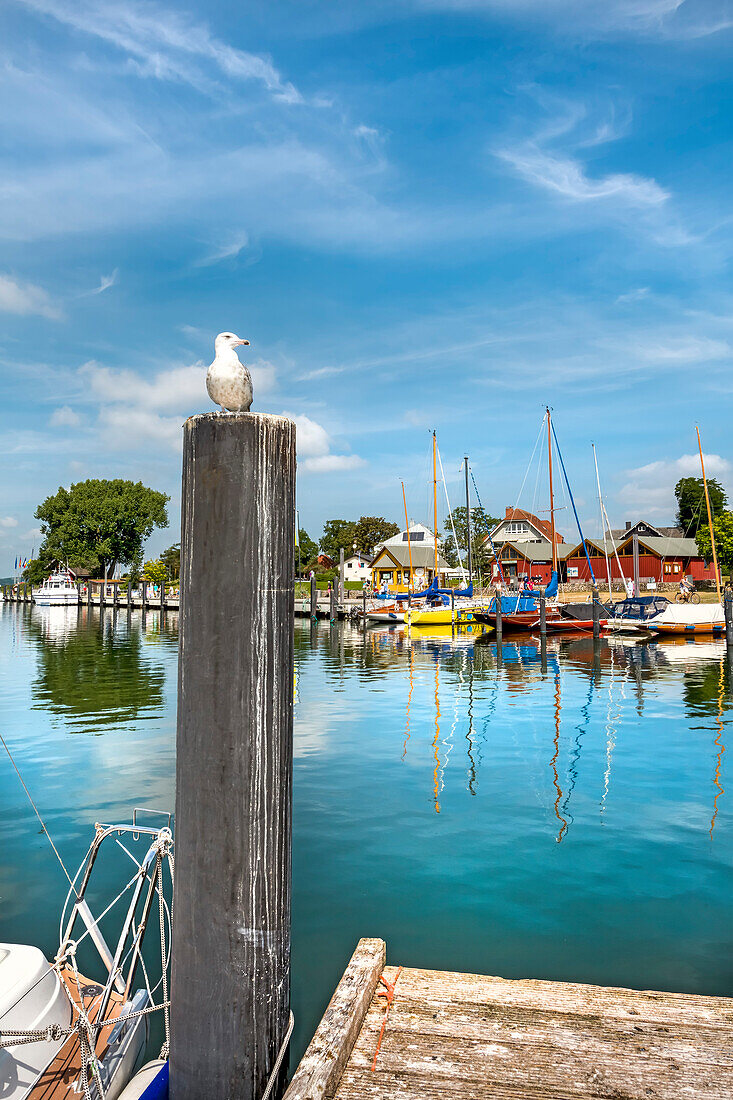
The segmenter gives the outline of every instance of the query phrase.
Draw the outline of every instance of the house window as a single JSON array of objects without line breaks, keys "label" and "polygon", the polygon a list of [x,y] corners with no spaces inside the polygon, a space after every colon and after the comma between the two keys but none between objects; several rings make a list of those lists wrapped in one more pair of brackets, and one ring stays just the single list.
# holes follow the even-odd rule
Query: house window
[{"label": "house window", "polygon": [[664,566],[664,573],[667,574],[671,574],[673,569],[672,563],[665,563]]},{"label": "house window", "polygon": [[679,563],[674,563],[673,567],[673,571],[677,574],[681,572],[681,567]]},{"label": "house window", "polygon": [[408,531],[402,533],[402,542],[419,542],[424,541],[424,532],[406,532]]}]

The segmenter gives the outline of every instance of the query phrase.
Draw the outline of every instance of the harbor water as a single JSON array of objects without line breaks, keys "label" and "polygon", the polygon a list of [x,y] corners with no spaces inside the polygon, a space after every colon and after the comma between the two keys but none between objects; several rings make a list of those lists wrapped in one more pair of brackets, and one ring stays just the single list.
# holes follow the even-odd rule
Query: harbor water
[{"label": "harbor water", "polygon": [[[733,993],[733,780],[730,773],[733,688],[724,642],[549,639],[544,664],[536,639],[505,637],[501,648],[478,635],[379,629],[296,621],[292,1000],[297,1024],[291,1058],[299,1058],[360,935],[385,938],[391,963],[494,974],[723,995]],[[147,613],[0,605],[0,729],[66,865],[76,870],[98,821],[129,820],[134,806],[174,809],[177,614]],[[8,758],[0,747],[0,940],[36,943],[52,956],[58,944],[58,919],[68,885]],[[99,882],[98,900],[110,900],[121,883]]]}]

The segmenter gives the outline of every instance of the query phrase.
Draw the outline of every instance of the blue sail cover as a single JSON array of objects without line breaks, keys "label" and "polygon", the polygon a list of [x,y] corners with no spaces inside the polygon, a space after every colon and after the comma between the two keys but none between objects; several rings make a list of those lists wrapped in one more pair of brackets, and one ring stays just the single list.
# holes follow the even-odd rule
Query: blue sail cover
[{"label": "blue sail cover", "polygon": [[[501,596],[501,608],[502,614],[532,613],[539,613],[539,594],[533,590],[524,590],[517,596]],[[558,593],[558,572],[553,570],[550,582],[545,591],[546,598],[553,598]],[[496,600],[494,600],[491,608],[492,612],[496,610]]]},{"label": "blue sail cover", "polygon": [[472,597],[474,592],[473,581],[464,589],[434,589],[438,593],[450,597],[451,594],[457,597]]},{"label": "blue sail cover", "polygon": [[416,598],[431,597],[438,594],[437,583],[437,578],[434,578],[429,587],[421,592],[414,592],[374,593],[373,598],[377,599],[394,601],[405,600]]}]

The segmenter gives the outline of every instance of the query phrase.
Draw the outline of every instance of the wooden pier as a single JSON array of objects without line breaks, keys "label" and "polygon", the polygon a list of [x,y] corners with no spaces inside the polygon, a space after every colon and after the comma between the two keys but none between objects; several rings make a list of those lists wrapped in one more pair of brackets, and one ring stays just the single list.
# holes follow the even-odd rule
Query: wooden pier
[{"label": "wooden pier", "polygon": [[726,1100],[733,1096],[733,1001],[723,998],[532,980],[509,980],[487,976],[386,966],[386,946],[381,939],[361,939],[285,1095],[285,1100],[434,1100],[440,1098],[518,1100]]}]

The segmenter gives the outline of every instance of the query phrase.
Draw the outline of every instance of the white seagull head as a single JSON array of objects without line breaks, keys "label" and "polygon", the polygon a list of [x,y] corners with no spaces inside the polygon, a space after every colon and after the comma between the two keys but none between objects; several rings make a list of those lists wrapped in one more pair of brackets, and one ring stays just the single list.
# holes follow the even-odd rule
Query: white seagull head
[{"label": "white seagull head", "polygon": [[215,351],[217,355],[228,349],[233,350],[239,346],[247,345],[248,346],[250,342],[248,340],[239,338],[237,335],[231,332],[223,332],[218,335],[215,340]]}]

